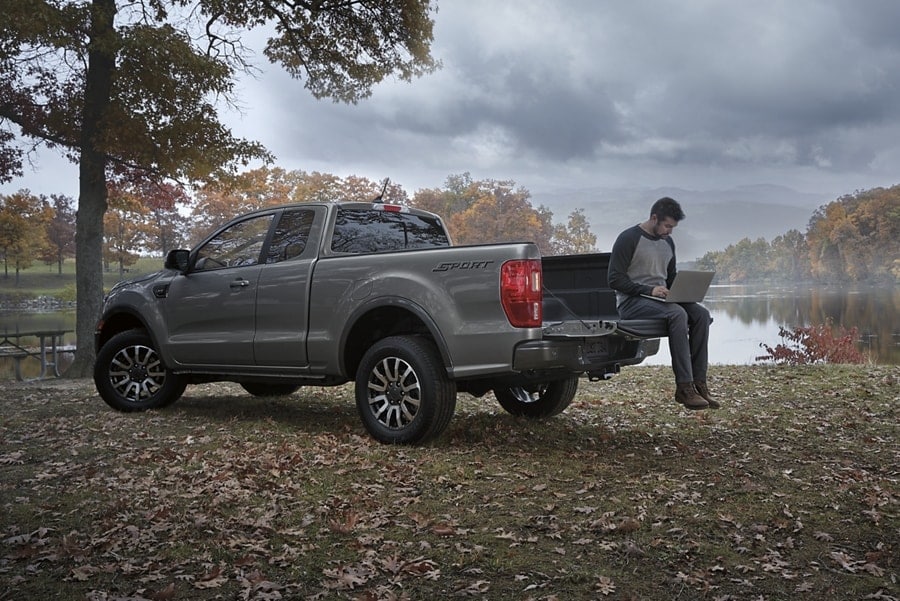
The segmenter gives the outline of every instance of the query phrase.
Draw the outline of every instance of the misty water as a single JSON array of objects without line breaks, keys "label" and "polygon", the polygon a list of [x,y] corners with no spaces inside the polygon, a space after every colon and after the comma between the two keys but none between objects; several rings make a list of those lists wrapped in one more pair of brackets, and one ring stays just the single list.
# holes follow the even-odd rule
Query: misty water
[{"label": "misty water", "polygon": [[[762,343],[774,346],[780,342],[779,327],[791,328],[825,323],[830,318],[835,326],[859,329],[858,347],[871,356],[875,363],[900,365],[900,287],[858,287],[836,286],[781,287],[720,285],[711,287],[705,303],[714,318],[710,336],[710,364],[756,364],[755,358],[766,353]],[[50,312],[0,312],[0,332],[21,332],[52,329],[75,330],[75,312],[70,310]],[[658,354],[644,362],[650,365],[666,365],[671,362],[667,346],[664,339]],[[0,378],[9,377],[13,372],[11,359],[1,359],[0,364]],[[63,341],[67,344],[75,343],[74,333],[68,333]]]}]

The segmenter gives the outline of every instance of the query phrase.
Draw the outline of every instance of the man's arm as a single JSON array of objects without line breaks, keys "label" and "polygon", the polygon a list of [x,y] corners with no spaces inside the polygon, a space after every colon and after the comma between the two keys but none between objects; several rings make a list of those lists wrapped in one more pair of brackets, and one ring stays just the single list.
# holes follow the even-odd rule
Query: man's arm
[{"label": "man's arm", "polygon": [[667,241],[672,251],[672,256],[667,266],[666,287],[671,288],[677,272],[676,267],[676,261],[675,244],[670,236]]},{"label": "man's arm", "polygon": [[632,281],[627,272],[638,243],[640,239],[640,232],[635,228],[630,228],[620,234],[613,245],[608,270],[608,283],[610,288],[628,295],[652,294],[653,287],[639,284]]}]

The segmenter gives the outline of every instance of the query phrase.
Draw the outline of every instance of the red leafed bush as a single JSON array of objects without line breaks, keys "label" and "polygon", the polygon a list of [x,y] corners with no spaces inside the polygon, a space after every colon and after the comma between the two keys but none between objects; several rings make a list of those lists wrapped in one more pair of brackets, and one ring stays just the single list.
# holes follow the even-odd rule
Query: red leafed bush
[{"label": "red leafed bush", "polygon": [[755,358],[758,361],[772,361],[777,364],[795,365],[819,363],[858,364],[868,362],[868,357],[855,347],[855,342],[858,337],[858,328],[854,327],[848,330],[841,326],[835,331],[832,318],[828,318],[824,324],[790,329],[780,326],[778,332],[783,342],[773,347],[763,343],[759,345],[766,350],[766,354]]}]

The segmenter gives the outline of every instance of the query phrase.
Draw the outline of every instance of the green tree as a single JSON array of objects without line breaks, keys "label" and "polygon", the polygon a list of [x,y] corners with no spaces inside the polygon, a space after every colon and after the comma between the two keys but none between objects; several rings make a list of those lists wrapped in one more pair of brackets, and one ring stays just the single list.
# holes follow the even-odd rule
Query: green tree
[{"label": "green tree", "polygon": [[728,246],[717,259],[717,271],[721,281],[726,280],[735,283],[743,283],[763,279],[767,276],[767,269],[769,264],[770,246],[762,237],[752,242],[749,238],[743,238],[735,244]]},{"label": "green tree", "polygon": [[781,279],[791,282],[796,282],[806,280],[810,277],[809,248],[805,237],[799,230],[793,229],[782,235],[778,236],[772,241],[770,252],[769,275],[774,279]]},{"label": "green tree", "polygon": [[252,160],[272,158],[259,144],[234,137],[218,118],[216,102],[233,102],[236,75],[251,69],[241,30],[275,24],[263,52],[270,61],[280,64],[316,97],[352,103],[369,95],[373,86],[391,73],[407,81],[437,67],[429,54],[433,28],[431,0],[354,0],[234,2],[215,0],[0,0],[0,177],[1,182],[21,173],[24,151],[15,143],[20,139],[58,149],[79,165],[79,207],[76,223],[77,312],[76,335],[80,343],[70,374],[87,375],[93,360],[91,334],[102,300],[103,217],[108,206],[107,181],[116,173],[132,179],[199,181],[216,171],[231,170]]},{"label": "green tree", "polygon": [[695,267],[702,270],[717,271],[716,279],[719,281],[730,281],[729,275],[724,270],[724,251],[709,251],[695,261]]},{"label": "green tree", "polygon": [[447,176],[443,189],[422,189],[416,192],[410,203],[418,208],[435,213],[448,220],[454,215],[466,210],[471,206],[475,199],[474,191],[478,189],[478,184],[472,179],[470,174],[468,172],[461,174]]}]

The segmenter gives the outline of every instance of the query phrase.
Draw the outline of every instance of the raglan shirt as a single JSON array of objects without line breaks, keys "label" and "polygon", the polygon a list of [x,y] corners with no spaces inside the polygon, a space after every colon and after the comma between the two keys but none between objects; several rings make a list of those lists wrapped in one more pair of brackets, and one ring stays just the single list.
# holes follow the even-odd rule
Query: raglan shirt
[{"label": "raglan shirt", "polygon": [[620,233],[613,246],[608,269],[608,282],[610,287],[616,291],[617,308],[629,297],[644,294],[650,295],[654,287],[662,285],[670,287],[676,272],[675,244],[671,237],[659,237],[648,234],[638,224]]}]

